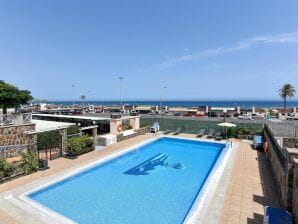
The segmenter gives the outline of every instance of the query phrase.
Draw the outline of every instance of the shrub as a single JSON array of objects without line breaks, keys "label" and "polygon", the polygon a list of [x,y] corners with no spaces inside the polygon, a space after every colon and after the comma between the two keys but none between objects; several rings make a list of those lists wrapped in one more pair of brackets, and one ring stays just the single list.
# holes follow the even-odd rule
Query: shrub
[{"label": "shrub", "polygon": [[240,127],[237,132],[239,135],[252,135],[253,133],[253,129],[249,127]]},{"label": "shrub", "polygon": [[32,173],[38,170],[39,166],[38,165],[38,159],[36,154],[29,152],[25,153],[21,153],[22,159],[21,161],[16,161],[9,163],[4,159],[0,159],[0,180],[6,177],[11,177],[15,175],[23,174],[23,173],[27,175]]},{"label": "shrub", "polygon": [[21,167],[23,171],[26,175],[30,174],[38,170],[39,167],[38,163],[38,159],[36,154],[31,152],[26,152],[28,153],[21,153],[22,158],[21,163]]},{"label": "shrub", "polygon": [[235,138],[237,134],[237,129],[235,128],[228,128],[227,130],[227,134],[229,138]]},{"label": "shrub", "polygon": [[146,127],[150,126],[150,122],[148,121],[144,121],[146,122],[142,122],[140,126],[140,128]]},{"label": "shrub", "polygon": [[85,148],[89,148],[93,146],[93,142],[88,135],[82,135],[84,136],[80,136],[80,140],[82,144],[82,148],[84,149]]},{"label": "shrub", "polygon": [[12,175],[13,174],[13,170],[11,164],[9,163],[4,159],[0,159],[0,179],[2,179],[4,177],[8,177]]},{"label": "shrub", "polygon": [[257,129],[255,133],[255,134],[259,135],[263,135],[264,133],[264,132],[263,128],[259,128],[261,129]]},{"label": "shrub", "polygon": [[78,140],[79,137],[73,137],[75,138],[71,138],[67,140],[67,152],[73,154],[77,154],[77,153],[81,148],[80,142]]},{"label": "shrub", "polygon": [[78,155],[85,151],[87,150],[85,149],[90,149],[93,145],[93,141],[90,139],[88,135],[81,135],[83,136],[75,137],[71,138],[67,140],[67,150],[66,150],[68,154],[74,155]]},{"label": "shrub", "polygon": [[80,134],[80,130],[78,129],[81,129],[77,126],[74,125],[67,128],[67,134],[68,138],[70,138],[78,136]]},{"label": "shrub", "polygon": [[122,129],[124,130],[122,131],[133,129],[131,128],[133,127],[128,124],[123,124]]}]

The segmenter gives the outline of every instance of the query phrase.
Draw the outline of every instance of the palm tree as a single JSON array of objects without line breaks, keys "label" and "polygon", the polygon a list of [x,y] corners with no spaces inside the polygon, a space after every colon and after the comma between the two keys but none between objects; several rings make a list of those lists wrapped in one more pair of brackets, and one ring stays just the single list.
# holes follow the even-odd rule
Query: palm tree
[{"label": "palm tree", "polygon": [[284,84],[278,91],[280,96],[284,101],[284,107],[286,110],[286,104],[287,98],[294,97],[295,93],[296,93],[295,88],[295,87],[290,84]]},{"label": "palm tree", "polygon": [[84,102],[86,98],[86,96],[85,95],[81,95],[80,98],[82,100],[83,110],[83,114],[84,112],[84,105],[85,107]]}]

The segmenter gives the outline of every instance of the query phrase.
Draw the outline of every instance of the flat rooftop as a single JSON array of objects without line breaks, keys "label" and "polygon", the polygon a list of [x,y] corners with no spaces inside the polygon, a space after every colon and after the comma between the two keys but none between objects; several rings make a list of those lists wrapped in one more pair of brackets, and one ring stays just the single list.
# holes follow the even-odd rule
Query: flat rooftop
[{"label": "flat rooftop", "polygon": [[67,128],[73,125],[75,125],[75,123],[58,122],[54,121],[48,121],[42,120],[32,119],[32,123],[34,123],[36,125],[35,132],[44,132],[49,131],[62,129]]},{"label": "flat rooftop", "polygon": [[79,119],[88,120],[97,121],[106,120],[110,120],[110,118],[104,117],[99,117],[85,116],[81,115],[83,116],[75,115],[62,115],[46,114],[31,114],[34,116],[46,117],[61,118]]},{"label": "flat rooftop", "polygon": [[[86,120],[96,121],[111,120],[111,118],[107,117],[94,116],[74,115],[63,115],[45,114],[32,114],[32,116],[46,117],[61,118],[77,119]],[[139,117],[137,116],[123,116],[114,120],[123,120],[133,118]]]}]

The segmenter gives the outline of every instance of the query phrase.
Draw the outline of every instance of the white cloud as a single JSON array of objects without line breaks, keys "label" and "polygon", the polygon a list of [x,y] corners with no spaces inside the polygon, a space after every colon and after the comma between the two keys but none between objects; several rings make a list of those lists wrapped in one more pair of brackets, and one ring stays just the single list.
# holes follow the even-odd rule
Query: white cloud
[{"label": "white cloud", "polygon": [[200,59],[213,57],[229,53],[243,50],[248,49],[256,45],[264,45],[278,43],[282,44],[283,43],[298,43],[298,32],[293,32],[289,33],[285,33],[272,35],[272,34],[257,36],[238,42],[229,47],[222,47],[207,49],[196,53],[180,56],[175,58],[171,58],[157,65],[158,68],[166,68],[171,67],[177,64],[190,61],[200,60]]}]

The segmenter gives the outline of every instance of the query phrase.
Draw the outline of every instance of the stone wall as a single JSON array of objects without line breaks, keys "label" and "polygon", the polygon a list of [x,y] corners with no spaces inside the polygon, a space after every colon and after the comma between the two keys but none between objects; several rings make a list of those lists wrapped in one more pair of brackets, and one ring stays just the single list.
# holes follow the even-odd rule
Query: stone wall
[{"label": "stone wall", "polygon": [[[274,137],[270,130],[269,131],[266,126],[264,133],[266,140],[269,144],[269,156],[268,156],[277,184],[277,190],[280,196],[280,200],[282,208],[292,213],[294,220],[298,223],[298,148],[282,148],[278,143]],[[293,144],[295,141],[291,139],[284,138],[283,141],[284,142]]]},{"label": "stone wall", "polygon": [[294,159],[294,175],[293,192],[293,210],[292,208],[293,212],[293,218],[296,223],[298,223],[298,159]]},{"label": "stone wall", "polygon": [[28,134],[28,132],[36,130],[35,129],[35,124],[27,124],[25,125],[18,125],[4,126],[0,127],[0,158],[9,158],[19,156],[20,151],[21,152],[25,152],[29,150],[34,150],[37,148],[35,147],[36,141],[35,136],[33,135]]},{"label": "stone wall", "polygon": [[294,164],[294,160],[295,158],[298,159],[298,149],[292,148],[286,148],[287,154],[287,160],[286,173],[287,193],[286,197],[287,195],[286,207],[288,211],[292,212],[294,211],[293,208],[294,199],[293,195],[294,187],[294,168],[295,170]]},{"label": "stone wall", "polygon": [[265,133],[264,131],[265,138],[269,145],[268,159],[269,159],[275,178],[276,183],[278,187],[277,191],[278,191],[283,207],[286,208],[287,206],[287,177],[285,158],[284,161],[281,161],[280,157],[281,156],[276,153],[276,150],[281,150],[279,145],[278,144],[275,140],[272,134],[269,130],[265,128]]}]

